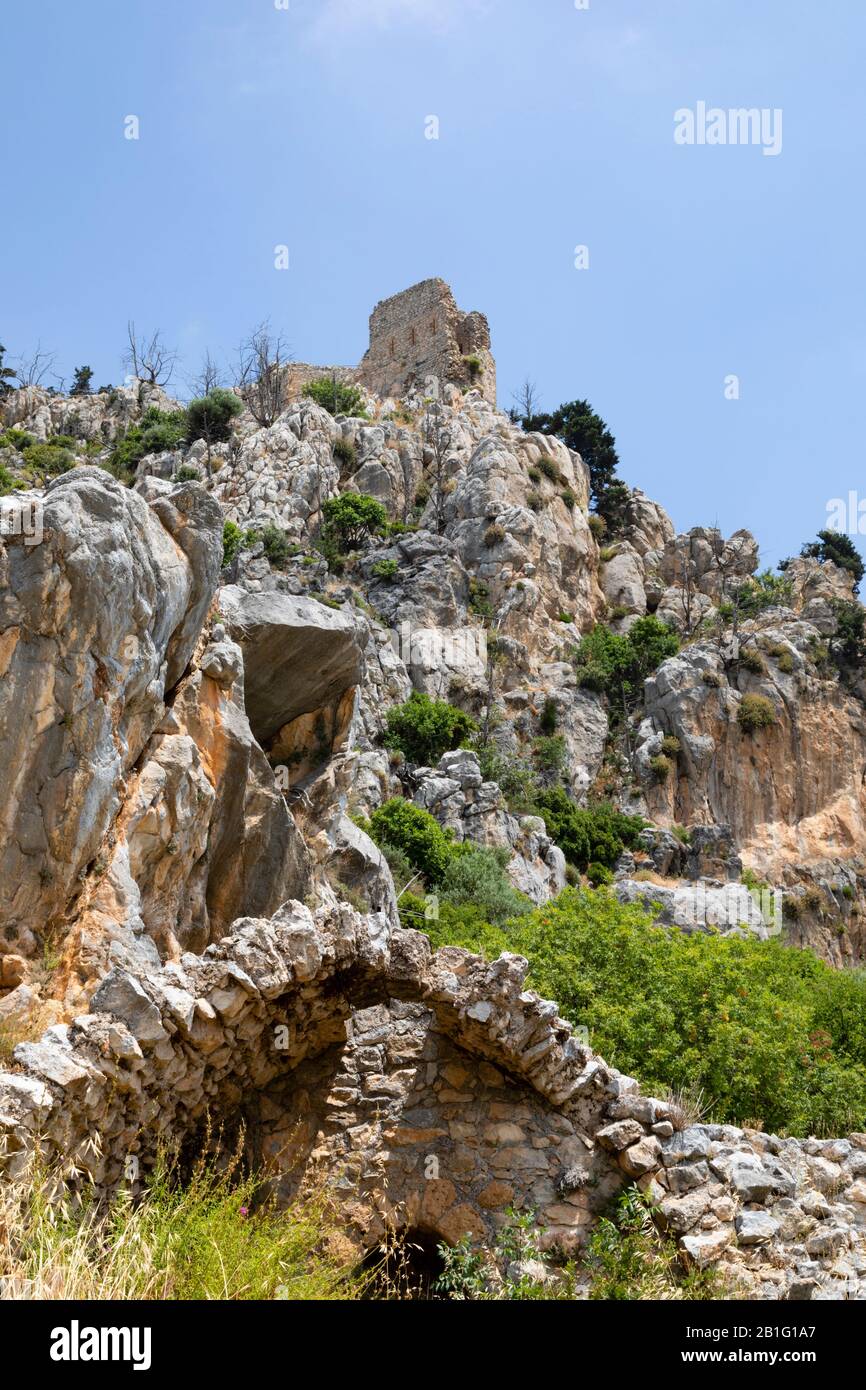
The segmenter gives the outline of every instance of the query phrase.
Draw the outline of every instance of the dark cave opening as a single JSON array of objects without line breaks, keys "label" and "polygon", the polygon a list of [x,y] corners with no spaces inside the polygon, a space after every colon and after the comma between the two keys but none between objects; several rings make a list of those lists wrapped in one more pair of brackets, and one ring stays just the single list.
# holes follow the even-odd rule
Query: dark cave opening
[{"label": "dark cave opening", "polygon": [[358,1273],[367,1278],[364,1298],[371,1301],[388,1300],[428,1301],[441,1299],[447,1296],[435,1286],[445,1270],[445,1262],[440,1252],[441,1238],[420,1228],[407,1228],[388,1237],[368,1252],[358,1267]]}]

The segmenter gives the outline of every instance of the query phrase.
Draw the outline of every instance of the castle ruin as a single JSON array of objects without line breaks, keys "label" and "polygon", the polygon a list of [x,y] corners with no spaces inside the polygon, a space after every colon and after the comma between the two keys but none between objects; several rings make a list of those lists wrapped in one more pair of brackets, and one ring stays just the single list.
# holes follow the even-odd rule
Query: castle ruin
[{"label": "castle ruin", "polygon": [[402,397],[413,389],[434,397],[445,384],[477,389],[493,405],[496,401],[496,366],[491,350],[489,324],[482,312],[461,312],[449,286],[440,278],[430,278],[377,303],[370,317],[369,347],[358,367],[323,367],[295,362],[289,369],[289,389],[293,394],[313,379],[333,375],[342,383],[354,381],[382,397]]}]

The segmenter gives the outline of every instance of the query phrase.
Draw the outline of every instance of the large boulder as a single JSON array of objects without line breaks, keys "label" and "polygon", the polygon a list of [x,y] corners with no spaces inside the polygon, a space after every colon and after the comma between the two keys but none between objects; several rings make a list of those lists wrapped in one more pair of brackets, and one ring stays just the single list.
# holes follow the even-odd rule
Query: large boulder
[{"label": "large boulder", "polygon": [[267,591],[252,594],[235,585],[225,587],[219,595],[220,610],[231,637],[240,645],[244,655],[246,709],[254,735],[267,751],[273,752],[278,743],[277,760],[301,749],[294,735],[300,732],[319,743],[326,753],[341,745],[347,735],[353,709],[354,693],[363,676],[362,636],[355,618],[308,598]]}]

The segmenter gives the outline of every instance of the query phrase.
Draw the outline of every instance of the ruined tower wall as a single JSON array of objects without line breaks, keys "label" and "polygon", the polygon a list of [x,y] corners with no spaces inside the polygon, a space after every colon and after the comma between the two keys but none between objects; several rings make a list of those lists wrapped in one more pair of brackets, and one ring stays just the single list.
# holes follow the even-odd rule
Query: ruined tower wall
[{"label": "ruined tower wall", "polygon": [[[358,378],[370,389],[381,395],[401,395],[413,387],[435,395],[434,379],[441,386],[447,382],[462,386],[474,386],[493,404],[496,396],[496,369],[490,346],[490,332],[486,317],[478,312],[465,313],[459,310],[451,290],[443,280],[434,278],[422,282],[377,304],[370,318],[370,345],[360,365]],[[474,370],[468,359],[478,359]]]}]

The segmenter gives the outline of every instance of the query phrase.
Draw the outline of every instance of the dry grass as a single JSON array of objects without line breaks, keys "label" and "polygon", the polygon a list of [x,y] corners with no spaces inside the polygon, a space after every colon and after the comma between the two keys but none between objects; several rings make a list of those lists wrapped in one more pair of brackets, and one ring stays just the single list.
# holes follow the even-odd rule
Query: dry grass
[{"label": "dry grass", "polygon": [[313,1192],[282,1212],[270,1204],[261,1180],[240,1175],[238,1154],[219,1172],[202,1158],[184,1184],[179,1183],[168,1162],[162,1158],[140,1197],[122,1189],[110,1203],[99,1204],[88,1192],[83,1198],[72,1195],[35,1157],[21,1176],[0,1186],[0,1297],[25,1300],[213,1300],[350,1300],[360,1297],[364,1288],[347,1261],[337,1220],[323,1191]]}]

